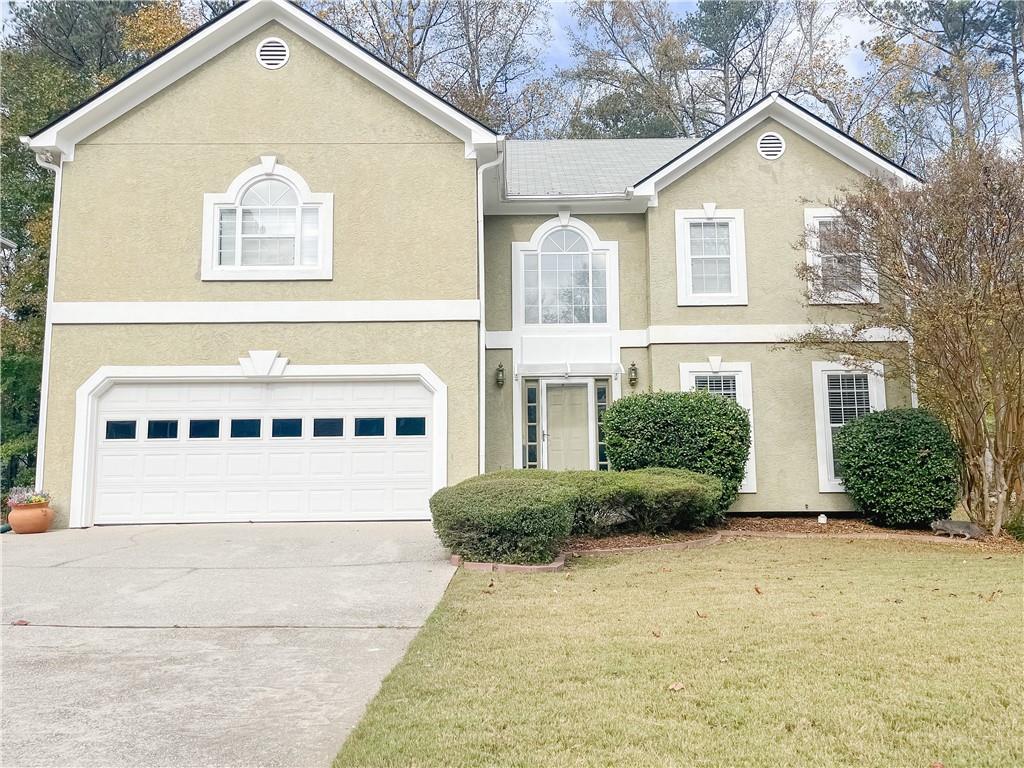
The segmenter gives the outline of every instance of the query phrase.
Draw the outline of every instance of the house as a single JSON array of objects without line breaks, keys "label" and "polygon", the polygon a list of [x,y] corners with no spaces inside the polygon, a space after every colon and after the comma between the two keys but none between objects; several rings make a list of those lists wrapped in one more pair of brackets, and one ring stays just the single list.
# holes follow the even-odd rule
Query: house
[{"label": "house", "polygon": [[[830,511],[849,507],[831,456],[831,434],[840,424],[868,411],[911,401],[904,383],[838,366],[815,354],[776,346],[811,323],[849,323],[844,306],[806,306],[796,265],[809,255],[794,249],[806,225],[828,224],[828,199],[865,174],[914,184],[909,174],[775,93],[705,140],[509,141],[397,72],[303,10],[282,0],[252,0],[236,7],[24,141],[56,175],[39,454],[39,482],[52,493],[60,524],[428,518],[428,496],[438,488],[482,471],[508,467],[607,467],[599,415],[618,396],[650,389],[704,389],[734,398],[752,414],[754,445],[737,510]],[[858,265],[833,265],[832,279],[855,291],[871,287]]]}]

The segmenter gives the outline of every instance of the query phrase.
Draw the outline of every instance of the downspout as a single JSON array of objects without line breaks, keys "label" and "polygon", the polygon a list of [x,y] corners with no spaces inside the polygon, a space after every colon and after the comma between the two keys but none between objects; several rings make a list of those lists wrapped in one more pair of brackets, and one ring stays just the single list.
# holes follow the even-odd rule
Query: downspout
[{"label": "downspout", "polygon": [[482,475],[485,471],[486,433],[485,417],[486,405],[486,340],[485,317],[485,257],[483,176],[485,171],[503,162],[505,136],[499,135],[496,142],[497,154],[495,159],[478,167],[477,172],[477,233],[478,265],[479,337],[478,354],[479,358],[478,403],[478,471]]}]

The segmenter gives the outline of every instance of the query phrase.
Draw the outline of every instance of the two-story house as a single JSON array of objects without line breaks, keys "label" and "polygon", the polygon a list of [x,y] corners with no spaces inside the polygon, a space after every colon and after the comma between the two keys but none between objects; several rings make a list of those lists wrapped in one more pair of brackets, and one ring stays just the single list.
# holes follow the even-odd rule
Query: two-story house
[{"label": "two-story house", "polygon": [[[832,195],[866,175],[914,183],[911,175],[777,94],[770,96],[704,140],[509,141],[391,68],[308,13],[284,0],[251,0],[233,9],[24,141],[56,175],[38,471],[63,524],[429,518],[427,500],[434,489],[482,471],[508,467],[605,468],[600,415],[614,399],[635,391],[704,389],[737,399],[752,415],[753,447],[738,509],[773,511],[835,510],[848,507],[831,454],[831,432],[863,412],[910,401],[906,386],[778,344],[813,323],[848,323],[843,306],[807,306],[796,264],[816,256],[794,248],[806,227],[827,226]],[[831,265],[825,271],[846,289],[872,286],[858,265]]]}]

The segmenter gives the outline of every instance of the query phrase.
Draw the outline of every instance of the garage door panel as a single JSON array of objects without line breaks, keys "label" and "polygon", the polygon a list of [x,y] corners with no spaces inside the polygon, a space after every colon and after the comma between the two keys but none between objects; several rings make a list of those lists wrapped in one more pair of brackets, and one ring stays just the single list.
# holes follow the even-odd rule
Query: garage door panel
[{"label": "garage door panel", "polygon": [[[433,395],[418,381],[353,381],[116,384],[99,397],[96,435],[93,439],[93,510],[96,523],[129,523],[286,520],[361,520],[429,517],[428,500],[434,485]],[[231,438],[231,419],[260,419],[259,438]],[[384,419],[384,436],[354,436],[355,419]],[[217,420],[220,436],[191,438],[190,420]],[[105,421],[135,421],[135,439],[116,440],[117,434],[131,434],[122,428],[105,440]],[[313,419],[342,420],[342,434],[328,424],[332,431],[313,438]],[[428,435],[408,434],[408,421],[402,421],[402,435],[396,434],[399,419],[424,419]],[[176,429],[163,425],[149,438],[148,421],[177,421]],[[298,420],[300,425],[279,423],[279,437],[272,436],[274,419]]]}]

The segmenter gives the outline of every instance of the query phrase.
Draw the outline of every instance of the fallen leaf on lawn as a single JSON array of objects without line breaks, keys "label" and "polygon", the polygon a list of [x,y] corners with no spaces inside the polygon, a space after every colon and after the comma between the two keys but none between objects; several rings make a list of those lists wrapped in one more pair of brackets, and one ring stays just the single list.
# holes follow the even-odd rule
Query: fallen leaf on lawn
[{"label": "fallen leaf on lawn", "polygon": [[668,687],[670,691],[677,692],[683,690],[685,686],[682,682],[677,682],[672,683]]},{"label": "fallen leaf on lawn", "polygon": [[728,658],[724,657],[723,657],[719,659],[720,664],[721,663],[728,663]]},{"label": "fallen leaf on lawn", "polygon": [[483,590],[481,590],[485,593],[493,593],[495,588],[495,582],[493,578],[489,582],[488,586]]},{"label": "fallen leaf on lawn", "polygon": [[825,615],[824,614],[820,612],[812,611],[811,613],[812,617],[819,618],[823,617]]},{"label": "fallen leaf on lawn", "polygon": [[929,765],[929,768],[945,768],[943,763],[938,761],[935,761]]},{"label": "fallen leaf on lawn", "polygon": [[759,595],[763,594],[762,590],[759,586],[755,584],[754,587],[754,591]]},{"label": "fallen leaf on lawn", "polygon": [[672,572],[672,569],[667,567],[663,567],[658,570],[663,573],[667,573]]},{"label": "fallen leaf on lawn", "polygon": [[20,626],[29,625],[30,623],[29,621],[22,619],[18,619],[14,621],[13,620],[12,625]]},{"label": "fallen leaf on lawn", "polygon": [[698,610],[696,610],[696,614],[698,618],[704,619],[708,618],[708,614],[702,612]]},{"label": "fallen leaf on lawn", "polygon": [[659,638],[661,637],[661,633],[660,629],[654,629],[653,631],[652,629],[652,634],[655,638]]}]

